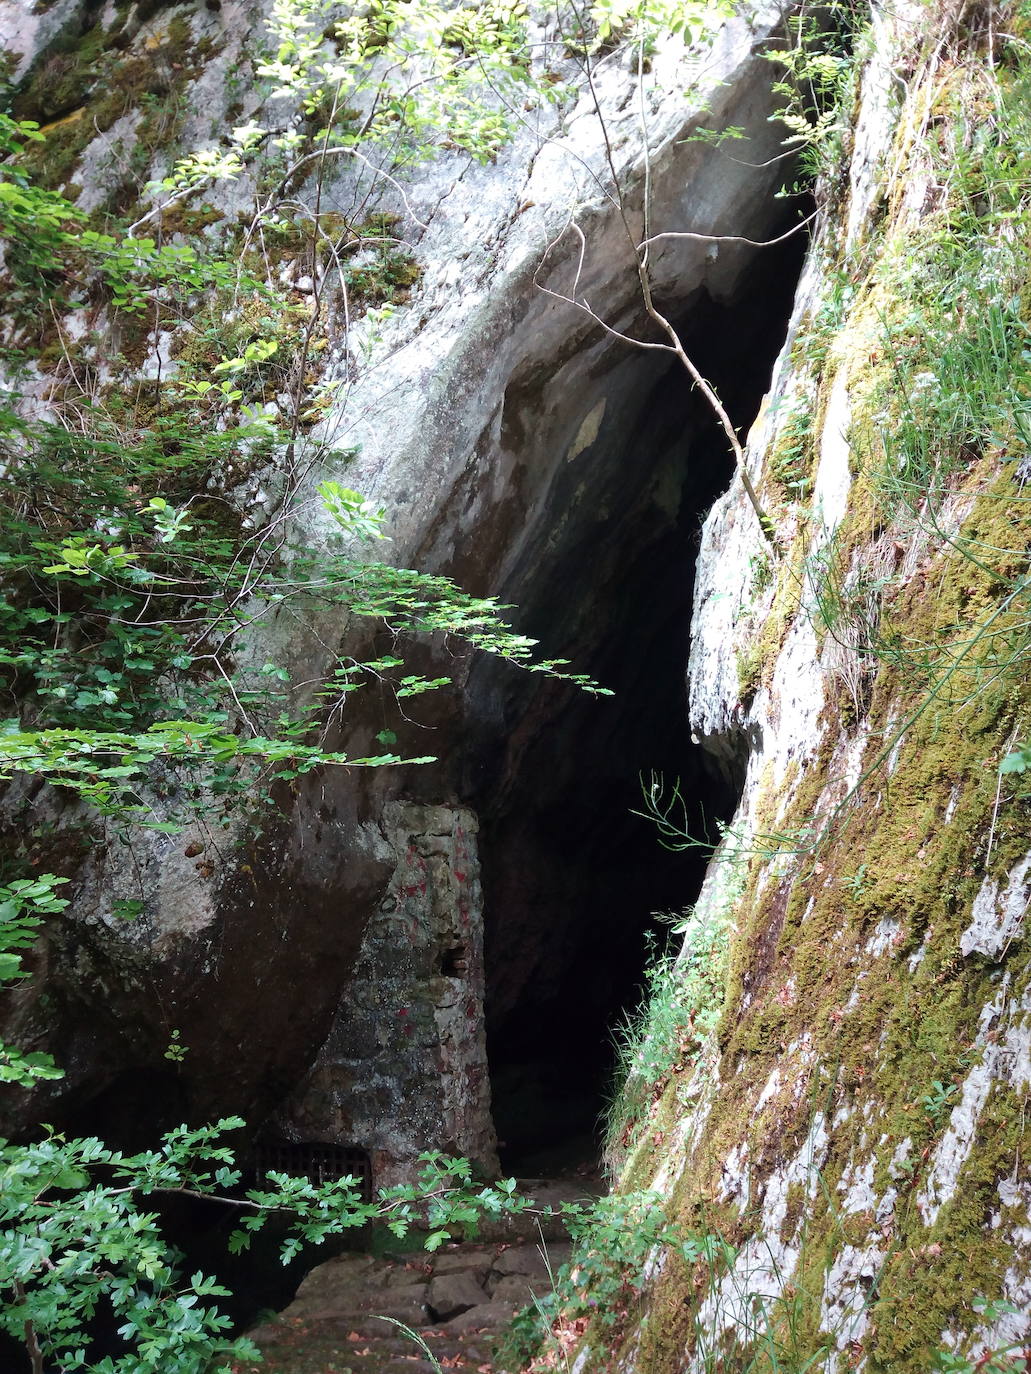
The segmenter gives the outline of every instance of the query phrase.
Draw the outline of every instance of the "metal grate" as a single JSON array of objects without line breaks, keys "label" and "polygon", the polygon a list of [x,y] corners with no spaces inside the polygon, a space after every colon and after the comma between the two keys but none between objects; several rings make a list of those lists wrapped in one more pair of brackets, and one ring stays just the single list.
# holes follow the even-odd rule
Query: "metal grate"
[{"label": "metal grate", "polygon": [[260,1187],[268,1171],[282,1172],[295,1177],[304,1177],[316,1185],[334,1181],[349,1176],[359,1180],[359,1190],[364,1201],[371,1201],[372,1191],[371,1161],[368,1152],[358,1147],[321,1143],[274,1142],[255,1145],[247,1161],[247,1172],[255,1178]]}]

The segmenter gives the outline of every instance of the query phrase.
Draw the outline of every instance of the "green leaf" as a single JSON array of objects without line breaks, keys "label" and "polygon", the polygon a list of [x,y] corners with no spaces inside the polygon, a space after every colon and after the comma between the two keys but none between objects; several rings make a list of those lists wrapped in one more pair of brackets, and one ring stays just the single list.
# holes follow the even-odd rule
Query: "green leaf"
[{"label": "green leaf", "polygon": [[90,1182],[90,1177],[85,1171],[69,1165],[62,1168],[51,1180],[52,1186],[64,1190],[76,1190],[88,1187]]},{"label": "green leaf", "polygon": [[1025,745],[1010,753],[1003,758],[999,770],[1002,774],[1023,773],[1031,767],[1031,745]]}]

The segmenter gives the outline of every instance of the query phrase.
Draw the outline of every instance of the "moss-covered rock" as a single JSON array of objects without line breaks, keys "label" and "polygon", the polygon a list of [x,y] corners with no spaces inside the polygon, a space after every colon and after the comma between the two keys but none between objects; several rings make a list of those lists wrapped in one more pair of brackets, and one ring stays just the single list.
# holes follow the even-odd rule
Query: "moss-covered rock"
[{"label": "moss-covered rock", "polygon": [[[932,42],[921,23],[883,26],[867,71],[851,200],[836,205],[813,251],[828,276],[813,276],[759,441],[763,492],[780,515],[785,551],[761,596],[742,603],[735,634],[721,651],[736,658],[738,703],[757,748],[734,833],[746,874],[710,1086],[689,1096],[671,1083],[654,1110],[658,1142],[632,1160],[628,1187],[659,1181],[683,1230],[706,1229],[735,1247],[736,1256],[690,1272],[672,1261],[655,1269],[646,1315],[630,1324],[611,1365],[640,1374],[701,1369],[927,1371],[944,1350],[956,1362],[1020,1343],[1028,1334],[1028,1178],[1024,1152],[1031,999],[1022,914],[1031,814],[1020,776],[999,773],[1002,759],[1029,730],[1027,579],[1031,510],[1014,463],[1024,392],[1027,197],[1022,99],[1027,67],[1008,46],[994,74],[983,61],[990,35],[953,17],[954,37]],[[824,460],[831,387],[847,389],[849,498],[834,528],[797,517],[783,498],[804,488]],[[711,519],[705,559],[747,558],[758,545],[727,543],[734,492]],[[877,83],[902,64],[917,73],[894,115]]]}]

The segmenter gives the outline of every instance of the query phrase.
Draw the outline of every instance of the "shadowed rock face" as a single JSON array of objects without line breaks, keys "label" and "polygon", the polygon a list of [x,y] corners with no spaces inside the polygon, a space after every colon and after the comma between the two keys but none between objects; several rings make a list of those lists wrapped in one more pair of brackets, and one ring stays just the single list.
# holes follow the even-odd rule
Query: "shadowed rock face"
[{"label": "shadowed rock face", "polygon": [[[380,1176],[393,1176],[428,1137],[489,1164],[494,1153],[482,1047],[484,1004],[499,1132],[513,1160],[566,1136],[593,1131],[610,1062],[608,1034],[640,981],[650,914],[688,904],[702,876],[698,857],[663,851],[651,826],[629,813],[640,805],[640,775],[653,768],[682,783],[692,831],[701,835],[734,806],[734,790],[689,739],[684,682],[697,532],[709,503],[731,476],[723,437],[677,367],[655,354],[608,344],[588,382],[564,388],[543,371],[533,387],[513,380],[506,392],[508,459],[518,470],[550,404],[564,421],[561,398],[582,396],[583,384],[601,387],[603,413],[583,449],[583,424],[548,490],[528,497],[539,505],[531,541],[518,519],[496,529],[498,545],[522,546],[504,585],[483,587],[518,606],[517,623],[615,691],[614,698],[598,698],[483,657],[472,665],[452,718],[439,721],[433,747],[442,753],[450,793],[479,817],[479,837],[469,814],[453,806],[407,807],[409,813],[434,812],[441,832],[463,827],[483,869],[482,897],[467,852],[456,858],[451,841],[435,841],[432,869],[415,872],[403,857],[378,917],[366,930],[362,957],[315,1068],[284,1107],[280,1125],[291,1135],[351,1133],[376,1153]],[[757,262],[724,306],[700,294],[685,319],[684,336],[744,428],[754,416],[781,338],[803,245],[800,240]],[[426,800],[439,797],[440,769],[408,778]],[[426,838],[393,830],[395,853],[424,853]],[[442,979],[441,966],[460,945],[462,968]],[[467,934],[470,896],[478,929],[470,946]],[[477,532],[470,530],[470,562],[481,552]],[[396,803],[387,804],[379,825],[400,814]],[[453,1031],[455,1002],[466,1008]],[[478,945],[485,944],[485,986]]]},{"label": "shadowed rock face", "polygon": [[[6,1094],[4,1129],[9,1131],[48,1116],[81,1130],[95,1131],[131,1149],[153,1142],[155,1132],[188,1120],[198,1121],[233,1112],[258,1118],[293,1086],[300,1063],[314,1055],[336,1006],[335,993],[357,956],[362,927],[347,912],[364,911],[381,893],[391,869],[382,857],[356,853],[348,866],[347,906],[327,876],[327,865],[309,857],[318,837],[332,853],[334,839],[355,825],[354,797],[344,798],[335,816],[307,814],[307,831],[282,821],[266,831],[262,845],[229,852],[234,872],[221,880],[211,872],[219,853],[209,834],[198,858],[193,828],[158,845],[139,845],[141,887],[152,901],[151,914],[130,924],[111,915],[111,890],[127,857],[114,838],[94,846],[76,867],[74,853],[66,865],[83,919],[51,924],[33,957],[35,977],[19,990],[13,1012],[24,1043],[47,1043],[66,1074],[49,1092]],[[173,1066],[163,1056],[174,1028],[189,1049],[185,1061]]]},{"label": "shadowed rock face", "polygon": [[[476,741],[467,751],[469,797],[480,812],[486,919],[487,1018],[502,1136],[531,1143],[528,1132],[555,1131],[538,1114],[534,1127],[503,1107],[504,1080],[517,1081],[520,1065],[549,1063],[553,1098],[580,1096],[579,1127],[589,1131],[600,1104],[599,1079],[609,1068],[608,1035],[623,1009],[635,1000],[650,913],[681,909],[692,900],[702,875],[697,854],[664,851],[652,826],[630,813],[641,808],[641,778],[656,770],[670,787],[679,778],[687,804],[686,820],[695,836],[709,834],[734,806],[735,788],[690,739],[684,679],[697,535],[704,512],[731,475],[723,437],[679,370],[621,350],[612,357],[613,372],[635,370],[623,408],[608,429],[604,421],[578,475],[579,454],[566,464],[543,518],[540,545],[522,559],[502,594],[521,607],[521,621],[546,644],[556,644],[616,693],[608,700],[506,677],[487,661],[476,665],[466,692]],[[735,299],[720,307],[705,297],[696,301],[683,326],[694,354],[744,429],[754,416],[781,339],[801,244],[757,263]]]},{"label": "shadowed rock face", "polygon": [[[372,1150],[386,1173],[403,1171],[414,1143],[397,1128],[398,1094],[431,1102],[444,1064],[476,1101],[464,1127],[440,1113],[420,1145],[465,1148],[490,1165],[494,1138],[482,1073],[485,995],[474,984],[477,940],[461,941],[455,863],[443,861],[411,989],[421,1031],[396,1042],[395,1090],[376,1099],[363,1042],[389,1078],[376,1033],[400,1007],[367,1011],[363,988],[412,953],[383,913],[406,861],[400,836],[480,829],[487,1024],[499,1073],[555,1039],[598,1057],[607,1024],[640,976],[642,928],[651,909],[683,905],[697,876],[690,860],[662,856],[645,824],[629,818],[640,770],[658,766],[723,815],[734,799],[725,781],[708,778],[687,734],[683,691],[695,533],[702,513],[731,476],[723,444],[665,353],[632,348],[542,289],[571,291],[577,250],[568,236],[549,249],[576,205],[588,247],[577,289],[613,328],[656,342],[644,315],[596,111],[582,103],[538,136],[525,133],[488,168],[445,157],[416,175],[397,205],[424,271],[411,305],[387,325],[373,360],[349,385],[347,411],[330,419],[335,441],[361,445],[346,470],[324,464],[309,480],[340,476],[391,512],[392,560],[454,577],[471,591],[518,604],[517,626],[616,690],[614,700],[584,698],[556,683],[434,644],[414,647],[412,668],[451,673],[455,689],[413,709],[414,727],[370,695],[347,717],[338,745],[354,753],[376,752],[375,733],[397,726],[403,749],[440,755],[439,766],[387,775],[325,774],[282,794],[256,834],[143,836],[121,846],[115,828],[92,826],[90,847],[66,854],[73,917],[48,930],[35,980],[20,993],[13,1029],[57,1054],[67,1079],[11,1103],[10,1130],[42,1118],[93,1129],[130,1144],[178,1121],[237,1111],[297,1139],[331,1138]],[[754,170],[780,149],[780,131],[770,124],[770,66],[755,55],[763,35],[735,22],[718,40],[701,78],[670,68],[651,105],[651,228],[767,238],[784,228],[783,166]],[[654,248],[656,303],[675,320],[742,425],[755,413],[787,309],[798,251],[673,239]],[[626,114],[627,74],[616,70],[599,92],[631,233],[644,234],[642,138]],[[377,637],[326,620],[299,625],[269,617],[256,650],[309,678],[325,641],[361,654]],[[746,129],[741,159],[687,138],[698,125]],[[115,900],[140,894],[147,913],[129,925],[110,915]],[[350,376],[356,363],[342,326],[328,368]],[[328,206],[354,204],[357,186],[344,178],[324,190]],[[447,1009],[472,998],[461,1048]],[[422,807],[439,818],[426,831],[394,823]],[[177,1065],[162,1059],[173,1029],[190,1051]],[[218,56],[203,75],[205,98],[215,102]],[[83,818],[48,801],[58,829]],[[316,519],[302,536],[316,548],[328,533]]]}]

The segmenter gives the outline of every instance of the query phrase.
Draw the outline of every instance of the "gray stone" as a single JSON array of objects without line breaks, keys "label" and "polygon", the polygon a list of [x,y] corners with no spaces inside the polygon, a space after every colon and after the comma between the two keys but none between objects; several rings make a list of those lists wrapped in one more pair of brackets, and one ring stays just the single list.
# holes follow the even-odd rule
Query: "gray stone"
[{"label": "gray stone", "polygon": [[350,1326],[364,1318],[377,1316],[392,1317],[415,1327],[426,1321],[426,1283],[395,1287],[346,1285],[336,1289],[327,1287],[316,1294],[295,1300],[282,1314],[282,1321],[300,1319],[306,1322],[338,1322]]},{"label": "gray stone", "polygon": [[571,1241],[551,1241],[545,1246],[547,1264],[553,1274],[570,1261],[574,1248]]},{"label": "gray stone", "polygon": [[[498,1255],[492,1267],[494,1273],[502,1276],[519,1275],[543,1278],[548,1277],[548,1266],[538,1248],[528,1245],[508,1247]],[[552,1269],[557,1267],[552,1260]]]},{"label": "gray stone", "polygon": [[427,1305],[433,1319],[444,1322],[462,1312],[486,1302],[487,1294],[470,1272],[457,1272],[436,1277],[430,1283],[427,1298]]},{"label": "gray stone", "polygon": [[371,1315],[397,1319],[413,1326],[424,1325],[427,1318],[426,1304],[427,1284],[415,1284],[404,1287],[391,1287],[365,1294],[361,1299],[360,1310]]},{"label": "gray stone", "polygon": [[367,1288],[363,1301],[367,1307],[381,1297],[386,1300],[388,1295],[391,1302],[403,1302],[409,1300],[424,1300],[429,1286],[428,1281],[424,1279],[406,1284],[390,1285],[380,1285]]},{"label": "gray stone", "polygon": [[431,1270],[429,1264],[425,1261],[416,1260],[392,1266],[382,1275],[382,1282],[389,1287],[407,1286],[416,1283],[428,1282],[431,1277]]},{"label": "gray stone", "polygon": [[374,1257],[363,1255],[342,1255],[318,1265],[307,1274],[297,1289],[296,1300],[308,1299],[351,1286],[361,1286],[371,1281],[372,1276],[378,1265]]},{"label": "gray stone", "polygon": [[433,1260],[433,1272],[434,1276],[458,1272],[471,1272],[481,1284],[494,1263],[495,1252],[494,1247],[463,1246],[453,1251],[437,1253]]},{"label": "gray stone", "polygon": [[528,1305],[533,1299],[552,1291],[552,1281],[547,1277],[533,1277],[523,1274],[513,1274],[499,1278],[493,1287],[491,1295],[492,1301],[513,1303],[521,1307]]},{"label": "gray stone", "polygon": [[[379,911],[367,924],[353,977],[353,989],[342,1002],[321,1053],[282,1110],[292,1132],[314,1139],[331,1138],[345,1112],[355,1140],[376,1151],[376,1183],[386,1185],[410,1178],[411,1163],[426,1146],[447,1142],[450,1151],[470,1158],[489,1177],[497,1168],[482,1011],[485,992],[476,815],[463,808],[390,802],[383,807],[377,826],[379,843],[395,867]],[[443,977],[443,971],[461,966],[461,977]]]},{"label": "gray stone", "polygon": [[438,1327],[445,1335],[464,1335],[469,1332],[495,1330],[507,1324],[518,1309],[514,1302],[492,1300],[462,1313]]},{"label": "gray stone", "polygon": [[452,1274],[459,1270],[472,1270],[483,1265],[486,1271],[494,1265],[496,1245],[459,1245],[450,1250],[439,1250],[427,1259],[432,1260],[434,1274]]},{"label": "gray stone", "polygon": [[271,1321],[252,1328],[246,1332],[247,1337],[260,1347],[264,1347],[282,1342],[286,1333],[279,1321]]},{"label": "gray stone", "polygon": [[973,902],[970,923],[960,936],[960,950],[965,955],[978,953],[993,961],[1000,959],[1013,941],[1020,938],[1028,908],[1031,885],[1031,855],[1027,855],[1010,870],[1004,883],[986,876]]}]

